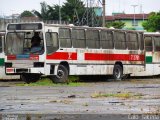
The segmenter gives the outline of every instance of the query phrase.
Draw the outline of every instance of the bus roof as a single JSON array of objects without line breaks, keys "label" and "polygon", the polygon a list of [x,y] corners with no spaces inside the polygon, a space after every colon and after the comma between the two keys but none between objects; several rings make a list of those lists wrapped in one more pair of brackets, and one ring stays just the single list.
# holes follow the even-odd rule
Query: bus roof
[{"label": "bus roof", "polygon": [[[48,24],[41,22],[29,22],[27,23],[9,23],[7,26],[7,30],[30,30],[41,29],[41,26],[40,25],[44,26],[43,25],[45,26],[43,27],[50,27],[65,28],[70,28],[81,29],[85,29],[100,30],[115,31],[123,32],[127,31],[128,32],[136,32],[143,33],[143,31],[128,30],[116,29],[112,29],[104,27],[97,27],[81,26],[68,25],[52,24]],[[30,25],[31,23],[31,26],[29,27],[25,27],[25,25]],[[20,26],[17,25],[22,25]]]},{"label": "bus roof", "polygon": [[102,30],[115,31],[126,32],[124,31],[133,32],[138,32],[143,33],[143,31],[127,30],[117,29],[112,29],[104,27],[96,27],[82,26],[77,26],[67,25],[53,24],[44,24],[44,26],[49,27],[53,27],[66,28],[80,29],[87,29],[98,30]]},{"label": "bus roof", "polygon": [[160,33],[158,32],[144,32],[144,36],[160,36]]}]

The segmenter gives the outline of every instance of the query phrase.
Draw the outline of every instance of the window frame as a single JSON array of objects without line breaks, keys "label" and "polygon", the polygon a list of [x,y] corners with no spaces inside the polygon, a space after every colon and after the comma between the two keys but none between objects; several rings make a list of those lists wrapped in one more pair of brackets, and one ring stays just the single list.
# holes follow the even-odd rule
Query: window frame
[{"label": "window frame", "polygon": [[[59,43],[59,47],[64,48],[72,48],[73,45],[72,44],[71,33],[71,29],[69,28],[59,28],[58,35]],[[61,38],[60,35],[61,31],[60,33],[60,29],[68,29],[69,31],[69,38]],[[67,46],[61,46],[61,42],[62,43],[61,40],[66,40],[66,39],[70,40],[70,46],[69,47]],[[62,44],[62,45],[63,45],[64,44]]]},{"label": "window frame", "polygon": [[[136,32],[128,32],[126,33],[127,37],[126,35],[127,39],[127,46],[128,50],[139,50],[139,42],[138,33]],[[134,41],[133,42],[132,37],[129,37],[133,35],[132,34],[136,35],[135,38],[136,36],[136,41]],[[134,43],[135,45],[135,42],[137,47],[136,49],[134,44],[134,47],[133,48],[131,47],[129,48],[130,45],[129,44],[133,45],[131,44]],[[131,39],[130,40],[130,38],[131,38]]]},{"label": "window frame", "polygon": [[[100,43],[100,34],[99,30],[93,29],[88,29],[84,32],[86,32],[86,47],[90,49],[100,49],[101,48]],[[91,31],[96,31],[98,34],[98,41],[97,39],[89,38],[90,39],[87,38],[88,32],[89,31],[90,32]],[[95,47],[91,46],[93,47],[89,46],[92,44],[88,44],[91,42],[89,41],[94,41],[95,43]],[[96,43],[98,42],[98,47]],[[93,34],[95,32],[91,33]]]},{"label": "window frame", "polygon": [[[100,31],[100,45],[102,49],[114,49],[114,36],[113,36],[113,31],[109,31],[109,30],[102,30]],[[107,33],[107,37],[109,33],[111,35],[111,40],[108,39],[102,39],[102,35],[104,34],[105,35],[105,33]],[[110,48],[107,46],[106,47],[103,47],[103,44],[102,44],[104,41],[105,43],[110,43],[110,41],[111,41],[112,43],[111,43],[112,44],[112,47]],[[109,45],[111,45],[109,44]],[[104,33],[103,32],[104,32]],[[102,33],[103,33],[103,34]],[[106,37],[106,36],[105,37]]]},{"label": "window frame", "polygon": [[[127,48],[127,43],[126,36],[126,32],[124,31],[114,31],[113,34],[114,38],[113,36],[114,42],[114,48],[118,50],[126,50]],[[120,41],[122,42],[126,44],[125,45],[124,48],[116,48],[116,43],[120,43],[116,41],[118,41],[120,40],[116,39],[116,37],[115,33],[123,33],[124,35],[124,41]],[[118,38],[119,38],[119,37],[118,36]],[[119,47],[119,46],[118,45],[118,47]]]},{"label": "window frame", "polygon": [[[73,30],[72,28],[71,34],[72,44],[73,48],[86,48],[86,30],[84,29],[78,29],[74,28]],[[76,31],[79,30],[84,32],[84,39],[77,39],[73,38],[73,34],[72,33],[75,29]],[[84,47],[77,47],[75,43],[73,43],[77,40],[80,40],[84,42]]]},{"label": "window frame", "polygon": [[[56,50],[58,50],[59,49],[60,45],[59,45],[59,38],[58,38],[58,33],[57,32],[49,32],[47,31],[47,32],[45,32],[45,41],[46,41],[46,54],[51,54],[57,51]],[[57,38],[57,47],[55,47],[57,49],[52,51],[52,52],[48,52],[48,49],[47,48],[49,47],[47,46],[48,44],[47,43],[46,35],[47,33],[53,33],[53,34],[56,34],[56,38]],[[53,49],[54,47],[52,46]],[[50,42],[51,42],[51,41]],[[53,42],[53,41],[52,41]],[[53,45],[53,44],[52,45]]]}]

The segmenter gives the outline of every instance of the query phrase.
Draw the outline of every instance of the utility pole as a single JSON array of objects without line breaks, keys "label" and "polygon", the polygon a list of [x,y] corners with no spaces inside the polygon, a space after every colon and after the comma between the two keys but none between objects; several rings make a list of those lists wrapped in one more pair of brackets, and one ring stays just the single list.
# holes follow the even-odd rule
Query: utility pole
[{"label": "utility pole", "polygon": [[135,27],[135,8],[139,5],[131,5],[134,9],[134,19],[133,24]]},{"label": "utility pole", "polygon": [[103,14],[102,23],[103,21],[102,26],[105,27],[105,0],[102,0],[103,12]]},{"label": "utility pole", "polygon": [[88,18],[89,16],[88,13],[89,15],[88,10],[89,12],[88,4],[88,0],[87,1],[87,26],[89,26],[89,23]]},{"label": "utility pole", "polygon": [[59,1],[59,24],[61,24],[61,11],[60,0]]}]

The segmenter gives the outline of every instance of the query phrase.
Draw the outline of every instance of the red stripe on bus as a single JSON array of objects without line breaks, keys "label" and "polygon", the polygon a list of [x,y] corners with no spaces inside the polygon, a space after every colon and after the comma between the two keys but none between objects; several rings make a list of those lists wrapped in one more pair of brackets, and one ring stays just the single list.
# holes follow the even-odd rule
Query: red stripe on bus
[{"label": "red stripe on bus", "polygon": [[60,60],[77,60],[77,53],[69,52],[56,52],[50,55],[47,55],[46,59],[47,57],[47,59]]},{"label": "red stripe on bus", "polygon": [[85,60],[107,60],[112,61],[113,60],[128,61],[144,61],[144,57],[145,59],[144,55],[140,54],[107,54],[93,53],[85,53]]}]

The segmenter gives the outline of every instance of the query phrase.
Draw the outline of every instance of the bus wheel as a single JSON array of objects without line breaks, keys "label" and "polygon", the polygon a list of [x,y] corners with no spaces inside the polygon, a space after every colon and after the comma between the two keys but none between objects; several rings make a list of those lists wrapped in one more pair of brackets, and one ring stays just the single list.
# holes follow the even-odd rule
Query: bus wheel
[{"label": "bus wheel", "polygon": [[25,82],[29,84],[29,83],[38,81],[40,77],[40,75],[38,74],[22,74],[21,76],[20,74],[20,79]]},{"label": "bus wheel", "polygon": [[117,63],[114,67],[113,72],[113,76],[115,80],[121,80],[123,76],[123,71],[122,67],[118,64]]},{"label": "bus wheel", "polygon": [[59,65],[57,72],[57,74],[53,79],[54,82],[57,83],[67,83],[68,81],[68,73],[69,75],[67,68],[65,66],[61,65]]},{"label": "bus wheel", "polygon": [[30,77],[28,74],[21,74],[20,77],[20,79],[26,83],[30,84],[29,83],[31,82]]}]

